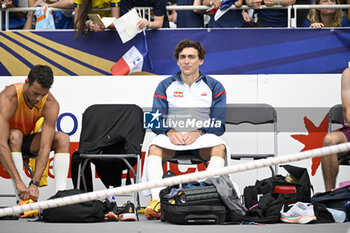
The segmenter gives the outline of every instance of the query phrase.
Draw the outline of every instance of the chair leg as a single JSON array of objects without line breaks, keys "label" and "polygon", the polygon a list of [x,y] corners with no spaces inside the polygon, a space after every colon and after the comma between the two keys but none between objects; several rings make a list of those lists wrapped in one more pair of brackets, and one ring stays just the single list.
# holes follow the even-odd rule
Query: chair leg
[{"label": "chair leg", "polygon": [[30,174],[30,177],[33,178],[33,172],[30,166],[24,161],[23,160],[23,164],[27,169]]},{"label": "chair leg", "polygon": [[270,170],[271,170],[272,176],[273,178],[275,176],[275,172],[272,166],[269,166]]},{"label": "chair leg", "polygon": [[[133,175],[133,180],[135,185],[137,181],[137,180],[135,171],[131,165],[130,165],[129,161],[126,160],[128,159],[123,158],[122,159],[127,166],[130,171],[131,171]],[[138,192],[136,192],[136,195],[134,192],[134,203],[135,203],[137,207],[136,208],[136,212],[137,220],[139,220],[138,214],[137,211],[139,207],[139,199]],[[138,162],[140,161],[137,161],[137,167],[139,163]]]},{"label": "chair leg", "polygon": [[82,171],[81,166],[81,161],[80,161],[78,166],[78,170],[77,185],[77,189],[80,189],[80,185],[81,173],[81,169]]}]

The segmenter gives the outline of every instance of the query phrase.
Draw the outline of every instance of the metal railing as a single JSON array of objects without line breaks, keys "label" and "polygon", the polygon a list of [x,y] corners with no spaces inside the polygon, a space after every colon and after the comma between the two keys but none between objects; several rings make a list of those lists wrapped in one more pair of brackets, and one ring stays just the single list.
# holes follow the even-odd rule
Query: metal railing
[{"label": "metal railing", "polygon": [[[323,8],[350,9],[350,4],[328,5],[316,5],[310,4],[312,5],[295,5],[285,6],[279,5],[268,7],[264,5],[260,7],[252,7],[245,5],[238,8],[234,6],[234,5],[230,7],[230,10],[255,9],[263,10],[268,9],[286,9],[287,11],[288,23],[287,28],[296,28],[297,16],[297,10],[302,9],[321,9]],[[9,12],[34,12],[36,9],[36,7],[17,7],[15,8],[8,8],[0,10],[0,30],[2,30],[2,14],[5,13],[5,30],[8,31],[9,29]],[[203,10],[207,11],[213,8],[206,6],[192,6],[167,6],[166,9],[169,10]],[[147,16],[149,21],[151,17],[150,11],[151,13],[152,7],[136,7],[136,9],[140,14],[143,17]],[[73,11],[73,9],[51,8],[53,12],[54,11]],[[110,11],[110,8],[105,8],[103,9],[92,9],[98,11]],[[294,11],[294,15],[292,18],[292,8]]]}]

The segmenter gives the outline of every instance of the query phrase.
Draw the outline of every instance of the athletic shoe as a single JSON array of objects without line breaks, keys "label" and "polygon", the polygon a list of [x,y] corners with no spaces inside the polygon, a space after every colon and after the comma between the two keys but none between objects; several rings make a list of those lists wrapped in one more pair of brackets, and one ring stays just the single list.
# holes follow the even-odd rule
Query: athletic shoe
[{"label": "athletic shoe", "polygon": [[160,208],[160,203],[159,199],[155,199],[150,202],[150,204],[146,207],[145,211],[145,214],[146,218],[150,220],[153,219],[160,219],[161,215]]},{"label": "athletic shoe", "polygon": [[112,211],[109,212],[109,213],[105,215],[104,220],[107,221],[118,221],[118,216]]},{"label": "athletic shoe", "polygon": [[[31,210],[29,211],[25,211],[23,215],[21,215],[21,218],[33,218],[39,215],[39,211],[37,210]],[[30,199],[28,200],[22,200],[17,204],[20,205],[24,205],[29,204],[34,202],[34,201]]]},{"label": "athletic shoe", "polygon": [[291,223],[299,223],[304,224],[316,220],[316,216],[315,216],[313,208],[313,205],[307,203],[297,202],[297,203],[289,205],[289,206],[293,206],[285,213],[283,211],[284,207],[282,207],[281,211],[281,215],[280,219],[284,222]]},{"label": "athletic shoe", "polygon": [[131,202],[129,201],[122,206],[123,207],[118,208],[117,215],[118,213],[118,220],[123,221],[136,221],[136,217],[134,204]]}]

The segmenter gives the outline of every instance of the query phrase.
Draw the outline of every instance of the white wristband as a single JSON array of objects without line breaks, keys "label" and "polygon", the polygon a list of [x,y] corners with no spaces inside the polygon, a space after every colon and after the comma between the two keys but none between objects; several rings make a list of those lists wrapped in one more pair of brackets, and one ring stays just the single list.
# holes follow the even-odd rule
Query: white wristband
[{"label": "white wristband", "polygon": [[89,28],[89,24],[91,20],[87,20],[85,23],[86,27]]},{"label": "white wristband", "polygon": [[209,3],[211,7],[213,4],[213,0],[209,0],[211,1]]}]

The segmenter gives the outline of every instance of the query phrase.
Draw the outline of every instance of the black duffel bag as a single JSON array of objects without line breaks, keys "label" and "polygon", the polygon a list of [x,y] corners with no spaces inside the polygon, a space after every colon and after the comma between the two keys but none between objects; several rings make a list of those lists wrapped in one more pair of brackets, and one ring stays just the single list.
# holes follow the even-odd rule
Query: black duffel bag
[{"label": "black duffel bag", "polygon": [[[96,200],[91,201],[83,202],[75,204],[58,207],[46,209],[42,211],[41,215],[44,222],[75,222],[79,223],[98,222],[104,221],[105,212],[105,207],[102,201]],[[80,194],[85,192],[77,189],[72,189],[70,190],[58,191],[55,195],[49,198],[49,200],[59,198]]]}]

